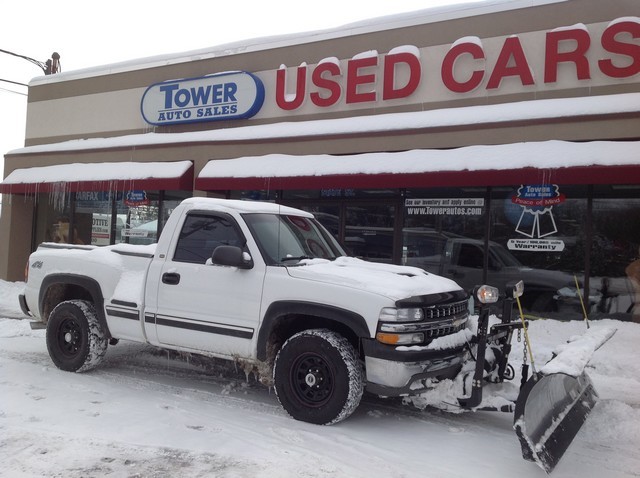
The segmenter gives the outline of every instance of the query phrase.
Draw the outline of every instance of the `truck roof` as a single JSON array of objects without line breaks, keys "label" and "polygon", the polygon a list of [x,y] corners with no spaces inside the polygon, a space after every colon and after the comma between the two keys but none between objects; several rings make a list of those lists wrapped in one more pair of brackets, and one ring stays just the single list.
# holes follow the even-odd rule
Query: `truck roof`
[{"label": "truck roof", "polygon": [[188,205],[192,208],[199,208],[208,209],[214,207],[218,209],[224,208],[236,211],[242,213],[263,213],[278,214],[295,215],[307,217],[313,217],[313,215],[302,210],[270,202],[243,200],[237,200],[214,198],[193,197],[184,200],[183,204]]}]

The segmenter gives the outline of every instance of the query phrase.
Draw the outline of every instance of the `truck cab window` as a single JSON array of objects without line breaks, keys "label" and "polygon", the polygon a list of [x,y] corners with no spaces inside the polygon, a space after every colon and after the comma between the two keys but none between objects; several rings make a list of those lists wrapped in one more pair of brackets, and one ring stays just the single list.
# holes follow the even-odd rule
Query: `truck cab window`
[{"label": "truck cab window", "polygon": [[190,214],[186,218],[178,240],[173,260],[179,262],[199,263],[204,264],[211,256],[216,247],[222,245],[229,245],[243,247],[245,242],[241,234],[233,222],[226,217],[201,214]]},{"label": "truck cab window", "polygon": [[459,255],[458,265],[464,267],[476,268],[483,269],[484,256],[483,252],[479,247],[474,244],[461,244]]}]

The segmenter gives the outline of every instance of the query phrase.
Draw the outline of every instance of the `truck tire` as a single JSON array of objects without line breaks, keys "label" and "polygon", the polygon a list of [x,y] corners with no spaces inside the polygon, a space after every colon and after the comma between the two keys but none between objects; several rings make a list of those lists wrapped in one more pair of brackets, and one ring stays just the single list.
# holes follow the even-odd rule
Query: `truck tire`
[{"label": "truck tire", "polygon": [[59,303],[51,313],[47,324],[46,335],[47,349],[52,360],[59,369],[72,372],[84,372],[97,366],[102,360],[106,352],[108,340],[98,319],[94,305],[90,302],[82,300],[71,300]]},{"label": "truck tire", "polygon": [[350,416],[359,404],[363,393],[363,374],[362,367],[353,347],[343,336],[326,329],[313,329],[297,333],[286,341],[276,356],[273,373],[276,395],[283,408],[295,419],[315,424],[326,425],[337,423]]}]

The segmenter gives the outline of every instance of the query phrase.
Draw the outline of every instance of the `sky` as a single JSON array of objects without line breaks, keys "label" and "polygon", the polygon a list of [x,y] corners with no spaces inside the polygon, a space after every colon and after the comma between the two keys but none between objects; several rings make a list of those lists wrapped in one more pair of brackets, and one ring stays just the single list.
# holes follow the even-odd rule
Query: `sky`
[{"label": "sky", "polygon": [[[27,2],[6,2],[2,9],[3,24],[0,30],[0,49],[20,54],[44,62],[55,52],[59,53],[63,72],[152,56],[188,51],[253,38],[334,28],[357,21],[451,4],[469,3],[469,0],[396,0],[392,2],[376,2],[328,0],[315,4],[303,4],[295,0],[276,0],[270,1],[246,0],[238,10],[231,10],[223,4],[206,0],[183,0],[179,2],[169,2],[165,0],[115,0],[105,3],[97,3],[78,0],[64,0],[57,2],[46,0],[34,0]],[[0,117],[0,173],[3,177],[4,153],[23,146],[26,120],[27,87],[0,81],[0,96],[3,113]],[[0,53],[0,79],[27,84],[31,78],[42,74],[39,67],[23,59]]]}]

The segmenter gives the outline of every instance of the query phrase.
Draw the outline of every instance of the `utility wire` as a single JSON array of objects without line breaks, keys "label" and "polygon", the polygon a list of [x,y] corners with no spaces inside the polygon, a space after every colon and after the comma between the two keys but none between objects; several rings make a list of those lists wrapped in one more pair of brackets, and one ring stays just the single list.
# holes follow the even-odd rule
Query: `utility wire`
[{"label": "utility wire", "polygon": [[[0,82],[4,82],[17,85],[28,87],[28,85],[23,83],[13,81],[0,78]],[[3,91],[21,95],[25,96],[29,96],[25,93],[24,93],[9,89],[0,87],[0,91]]]},{"label": "utility wire", "polygon": [[0,53],[4,53],[21,58],[22,58],[36,65],[40,68],[45,72],[46,72],[46,66],[44,63],[27,56],[8,51],[6,50],[0,49]]},{"label": "utility wire", "polygon": [[4,88],[0,87],[0,91],[3,91],[12,93],[24,96],[29,96],[25,93],[19,92],[17,91]]},{"label": "utility wire", "polygon": [[9,83],[22,86],[28,87],[28,84],[26,84],[10,80],[8,80],[0,78],[0,81],[3,82]]}]

